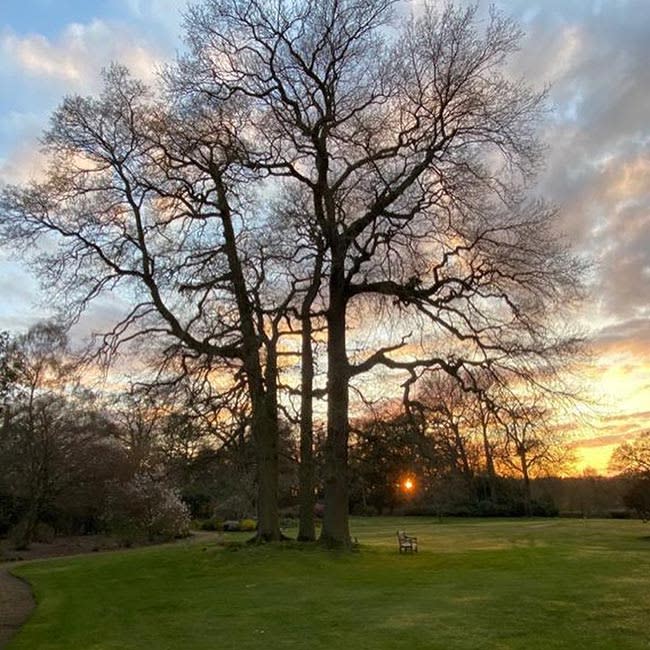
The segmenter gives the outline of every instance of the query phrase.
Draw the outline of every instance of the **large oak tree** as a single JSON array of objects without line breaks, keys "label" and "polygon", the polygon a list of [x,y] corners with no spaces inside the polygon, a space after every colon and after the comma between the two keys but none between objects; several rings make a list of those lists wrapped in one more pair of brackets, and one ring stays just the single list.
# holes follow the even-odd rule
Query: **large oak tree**
[{"label": "large oak tree", "polygon": [[[543,107],[543,94],[507,77],[504,66],[521,38],[515,23],[494,11],[480,21],[475,10],[424,5],[416,18],[400,20],[392,0],[295,0],[206,0],[189,9],[185,19],[187,53],[165,73],[160,100],[118,67],[109,71],[101,98],[69,97],[55,115],[45,143],[54,161],[44,182],[3,192],[4,237],[30,245],[39,235],[54,235],[58,246],[49,245],[42,257],[41,273],[47,284],[60,290],[75,314],[102,293],[119,287],[133,307],[113,331],[116,343],[145,335],[166,341],[166,354],[221,360],[246,382],[251,405],[251,425],[257,451],[259,538],[277,538],[278,345],[283,322],[294,321],[302,335],[303,457],[309,458],[311,405],[313,390],[312,317],[321,312],[327,331],[327,422],[323,543],[348,545],[348,451],[350,390],[364,374],[383,367],[402,374],[406,395],[424,369],[440,369],[471,389],[478,370],[500,380],[538,381],[557,369],[558,359],[576,343],[569,335],[551,333],[577,294],[579,267],[559,241],[552,209],[526,198],[525,188],[539,166],[541,150],[534,131]],[[289,250],[266,246],[281,197],[301,197],[301,209],[284,213]],[[370,313],[384,315],[370,344],[357,351],[350,347],[351,315],[357,324]],[[311,280],[296,282],[295,268],[304,251],[310,251]],[[312,473],[307,462],[302,487],[308,491]]]}]

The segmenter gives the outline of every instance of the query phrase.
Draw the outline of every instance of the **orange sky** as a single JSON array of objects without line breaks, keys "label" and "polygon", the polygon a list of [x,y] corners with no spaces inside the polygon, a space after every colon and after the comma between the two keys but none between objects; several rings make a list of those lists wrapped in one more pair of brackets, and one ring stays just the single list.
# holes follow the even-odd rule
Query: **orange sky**
[{"label": "orange sky", "polygon": [[584,439],[576,441],[575,447],[578,458],[577,470],[581,472],[586,468],[591,468],[601,473],[607,473],[607,467],[611,453],[620,444],[650,429],[650,350],[644,339],[645,332],[630,335],[626,332],[618,334],[615,325],[598,331],[593,348],[595,361],[592,367],[586,374],[587,387],[594,401],[594,413],[589,426],[583,426],[576,436]]},{"label": "orange sky", "polygon": [[608,465],[612,453],[617,446],[616,444],[604,444],[600,443],[595,446],[583,446],[578,443],[575,448],[576,456],[577,457],[575,470],[577,474],[581,474],[586,471],[594,470],[598,475],[609,475]]}]

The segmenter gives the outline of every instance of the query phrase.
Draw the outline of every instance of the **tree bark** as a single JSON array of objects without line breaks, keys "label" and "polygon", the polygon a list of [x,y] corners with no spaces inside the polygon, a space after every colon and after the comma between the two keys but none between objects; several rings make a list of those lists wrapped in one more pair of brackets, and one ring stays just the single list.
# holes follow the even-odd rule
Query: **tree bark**
[{"label": "tree bark", "polygon": [[488,482],[489,495],[491,500],[494,501],[496,497],[496,475],[492,451],[488,438],[486,428],[484,425],[482,432],[483,444],[486,466],[486,470]]},{"label": "tree bark", "polygon": [[471,485],[473,477],[473,473],[468,459],[464,441],[460,433],[458,423],[452,421],[451,425],[454,437],[454,441],[458,455],[460,456],[461,465],[461,469],[464,479],[469,487]]},{"label": "tree bark", "polygon": [[316,537],[314,517],[315,497],[315,468],[314,455],[313,422],[314,355],[312,337],[312,307],[321,285],[323,257],[323,253],[320,249],[316,256],[312,280],[301,306],[301,395],[300,418],[300,456],[299,479],[299,522],[298,541],[314,541]]},{"label": "tree bark", "polygon": [[[279,524],[278,489],[278,444],[279,434],[276,397],[276,386],[265,386],[259,350],[260,339],[255,329],[253,312],[238,252],[236,238],[226,191],[218,171],[214,170],[212,175],[218,195],[221,220],[223,225],[225,247],[241,324],[243,355],[242,359],[250,394],[252,410],[252,433],[256,451],[257,505],[258,526],[256,537],[258,541],[278,541],[282,539]],[[277,372],[269,372],[271,383],[276,380]]]},{"label": "tree bark", "polygon": [[258,527],[256,537],[257,541],[280,541],[282,537],[279,526],[278,493],[278,433],[277,418],[274,413],[270,413],[265,398],[253,407],[252,432],[256,450],[257,508]]},{"label": "tree bark", "polygon": [[530,479],[528,471],[528,463],[525,451],[521,450],[519,453],[523,480],[524,492],[524,507],[526,516],[530,516],[531,512],[531,490]]},{"label": "tree bark", "polygon": [[330,293],[330,302],[327,316],[328,326],[327,356],[328,360],[328,423],[325,450],[325,509],[320,542],[329,547],[350,547],[348,476],[348,413],[350,373],[346,347],[346,308],[344,262],[345,254],[340,246],[332,250],[332,261],[329,285]]},{"label": "tree bark", "polygon": [[313,384],[314,376],[311,317],[303,312],[302,323],[301,358],[300,452],[299,481],[299,528],[297,540],[302,541],[312,541],[316,539],[314,516],[315,497],[314,490],[314,480],[315,476],[313,446]]}]

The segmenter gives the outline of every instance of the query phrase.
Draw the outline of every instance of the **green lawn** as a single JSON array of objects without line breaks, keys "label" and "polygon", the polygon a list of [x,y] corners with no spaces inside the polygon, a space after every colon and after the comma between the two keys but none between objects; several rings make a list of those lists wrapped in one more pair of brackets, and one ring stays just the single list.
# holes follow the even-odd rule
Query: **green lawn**
[{"label": "green lawn", "polygon": [[[34,616],[9,646],[10,650],[167,650],[327,648],[337,650],[496,648],[544,648],[601,649],[650,648],[650,527],[639,522],[607,520],[446,521],[441,524],[432,519],[354,519],[353,533],[362,545],[359,553],[339,554],[290,544],[276,547],[224,547],[199,542],[24,564],[14,571],[32,582],[39,603]],[[421,553],[399,556],[394,533],[398,526],[419,537]]]}]

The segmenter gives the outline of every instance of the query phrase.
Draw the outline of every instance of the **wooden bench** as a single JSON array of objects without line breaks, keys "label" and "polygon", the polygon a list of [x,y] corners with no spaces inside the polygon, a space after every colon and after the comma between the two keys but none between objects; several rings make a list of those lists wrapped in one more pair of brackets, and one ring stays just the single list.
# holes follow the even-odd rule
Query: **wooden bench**
[{"label": "wooden bench", "polygon": [[418,552],[417,537],[410,536],[404,531],[397,531],[397,536],[399,547],[399,552]]}]

